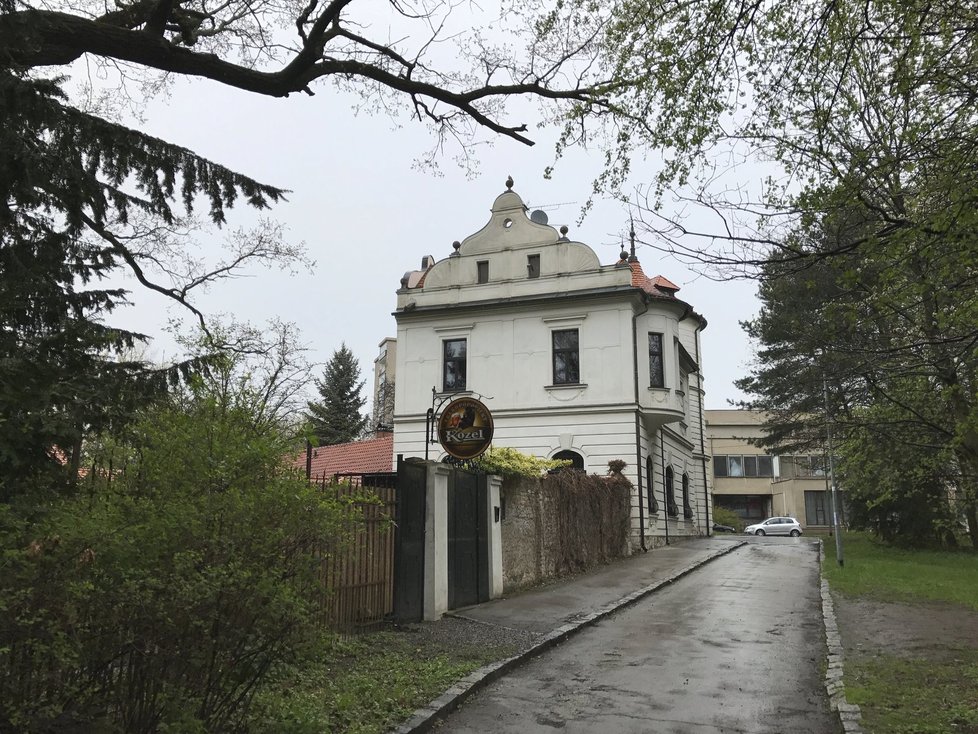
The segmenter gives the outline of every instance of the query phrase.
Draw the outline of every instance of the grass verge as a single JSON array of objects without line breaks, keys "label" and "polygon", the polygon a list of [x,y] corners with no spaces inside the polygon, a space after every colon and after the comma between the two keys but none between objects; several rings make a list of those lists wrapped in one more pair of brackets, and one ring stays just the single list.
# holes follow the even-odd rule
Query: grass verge
[{"label": "grass verge", "polygon": [[833,589],[849,596],[866,596],[886,601],[935,601],[959,604],[978,610],[978,556],[968,551],[950,552],[902,549],[884,545],[864,533],[847,533],[842,535],[845,564],[842,568],[837,565],[834,538],[825,537],[824,542],[825,555],[824,573]]},{"label": "grass verge", "polygon": [[281,732],[285,734],[373,734],[387,731],[409,717],[414,710],[429,702],[459,679],[490,661],[497,660],[515,652],[507,649],[466,646],[434,649],[417,647],[411,633],[385,631],[354,638],[325,640],[313,658],[276,671],[272,683],[256,696],[249,728],[251,732]]},{"label": "grass verge", "polygon": [[[913,658],[891,655],[883,650],[874,655],[847,654],[844,679],[847,701],[861,706],[864,730],[877,734],[944,734],[952,732],[978,732],[978,650],[978,646],[951,651],[943,648],[939,655],[920,655]],[[837,565],[834,540],[826,537],[824,573],[833,590],[849,598],[862,597],[913,604],[939,602],[954,604],[978,612],[978,560],[973,553],[906,550],[882,545],[866,534],[849,532],[843,536],[844,568]]]},{"label": "grass verge", "polygon": [[949,660],[905,659],[887,656],[847,663],[845,673],[846,696],[848,701],[861,706],[865,731],[890,734],[940,734],[978,732],[978,650],[960,650]]}]

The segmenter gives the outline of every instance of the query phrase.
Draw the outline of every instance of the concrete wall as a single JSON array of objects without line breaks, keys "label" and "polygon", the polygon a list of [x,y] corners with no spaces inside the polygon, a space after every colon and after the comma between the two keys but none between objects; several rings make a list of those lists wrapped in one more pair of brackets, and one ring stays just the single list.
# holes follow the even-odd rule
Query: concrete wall
[{"label": "concrete wall", "polygon": [[629,554],[629,503],[632,487],[624,478],[613,479],[568,472],[542,478],[506,478],[500,490],[503,513],[501,529],[503,593],[537,584],[556,578],[581,572],[595,566]]}]

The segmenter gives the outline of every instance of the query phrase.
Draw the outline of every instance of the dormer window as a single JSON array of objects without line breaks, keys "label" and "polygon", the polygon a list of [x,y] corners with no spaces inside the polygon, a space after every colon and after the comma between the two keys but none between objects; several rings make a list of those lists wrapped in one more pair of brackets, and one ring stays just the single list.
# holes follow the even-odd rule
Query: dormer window
[{"label": "dormer window", "polygon": [[488,283],[489,279],[489,261],[477,261],[477,282],[480,284]]}]

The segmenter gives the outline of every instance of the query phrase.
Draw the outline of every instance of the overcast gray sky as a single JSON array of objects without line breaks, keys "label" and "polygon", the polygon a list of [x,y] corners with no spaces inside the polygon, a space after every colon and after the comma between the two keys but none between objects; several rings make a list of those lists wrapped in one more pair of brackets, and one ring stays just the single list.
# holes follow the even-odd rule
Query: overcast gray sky
[{"label": "overcast gray sky", "polygon": [[[240,280],[218,284],[199,303],[207,313],[227,312],[259,324],[274,316],[297,324],[314,361],[325,362],[343,341],[351,348],[369,377],[380,339],[397,334],[392,313],[400,278],[405,271],[418,268],[425,254],[440,259],[452,253],[451,243],[479,230],[488,219],[489,208],[509,175],[529,208],[545,208],[552,225],[568,224],[571,237],[592,246],[604,264],[616,261],[628,217],[627,209],[609,200],[599,201],[580,226],[576,222],[602,161],[601,154],[575,151],[559,163],[552,180],[544,180],[543,171],[553,160],[553,132],[535,129],[531,110],[525,121],[538,145],[530,148],[505,138],[480,151],[479,173],[472,179],[453,163],[448,150],[441,162],[441,176],[414,163],[433,143],[426,130],[413,120],[353,113],[358,99],[325,87],[313,97],[298,94],[286,99],[269,99],[207,82],[179,79],[169,98],[150,101],[140,128],[268,184],[290,189],[289,202],[275,206],[270,215],[287,226],[289,239],[305,242],[316,268],[297,274],[256,270]],[[738,322],[756,313],[755,283],[710,281],[647,247],[637,252],[647,275],[663,275],[681,287],[680,295],[710,322],[702,337],[707,408],[722,408],[741,396],[732,382],[745,374],[751,351]],[[181,310],[133,284],[135,307],[117,317],[129,327],[157,335],[170,316],[184,316]],[[252,223],[255,216],[244,208],[230,212],[229,226]],[[653,164],[635,163],[633,180],[637,183],[653,178]],[[173,357],[173,344],[164,335],[156,339],[152,354]]]}]

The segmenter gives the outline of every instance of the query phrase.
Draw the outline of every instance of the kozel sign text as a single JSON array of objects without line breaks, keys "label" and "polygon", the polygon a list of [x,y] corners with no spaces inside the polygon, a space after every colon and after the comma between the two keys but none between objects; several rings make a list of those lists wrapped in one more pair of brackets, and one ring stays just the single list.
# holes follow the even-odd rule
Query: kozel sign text
[{"label": "kozel sign text", "polygon": [[447,453],[458,459],[473,459],[482,454],[490,445],[493,435],[493,423],[491,413],[482,402],[474,398],[463,397],[452,401],[443,411],[439,419],[438,428],[439,441]]}]

